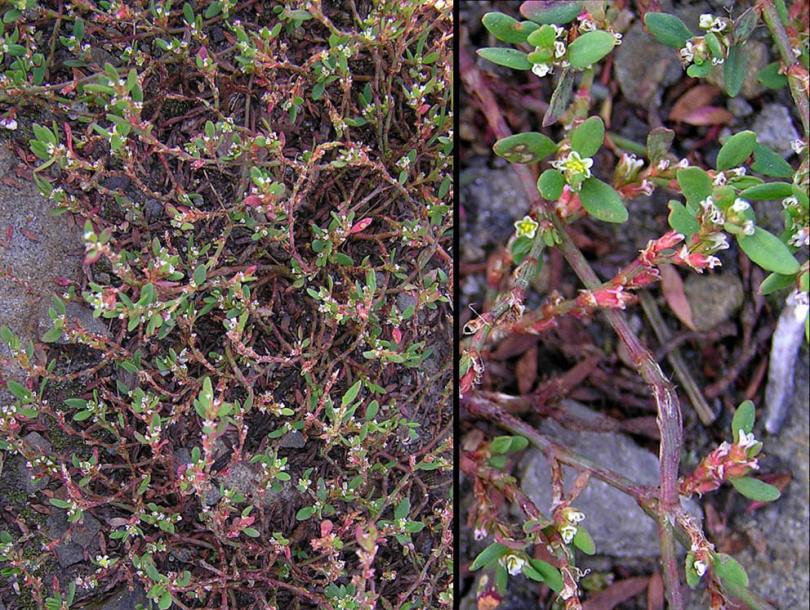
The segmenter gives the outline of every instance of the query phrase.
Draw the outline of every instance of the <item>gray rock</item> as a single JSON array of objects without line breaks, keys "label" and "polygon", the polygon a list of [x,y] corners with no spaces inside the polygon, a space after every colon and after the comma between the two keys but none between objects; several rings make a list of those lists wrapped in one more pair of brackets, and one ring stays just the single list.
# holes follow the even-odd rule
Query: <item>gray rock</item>
[{"label": "gray rock", "polygon": [[[582,525],[590,532],[600,555],[624,558],[646,558],[660,555],[656,522],[645,513],[631,497],[592,477],[573,505],[584,513],[586,518]],[[552,420],[546,419],[540,425],[540,431],[574,451],[603,465],[642,485],[658,485],[658,459],[656,455],[638,445],[624,434],[575,431],[569,430]],[[542,452],[533,449],[527,453],[520,466],[522,473],[522,488],[544,514],[550,514],[551,494],[550,464]],[[565,402],[565,407],[579,418],[592,419],[597,415],[585,406],[570,400]],[[578,472],[573,468],[563,467],[566,491],[570,490]],[[700,507],[692,500],[684,500],[684,507],[697,517],[702,518]]]},{"label": "gray rock", "polygon": [[[50,479],[48,476],[36,479],[31,478],[35,470],[27,466],[25,461],[21,456],[14,459],[18,466],[19,476],[26,493],[30,495],[46,487]],[[44,455],[49,455],[52,450],[51,444],[37,432],[31,432],[23,438],[24,443]]]},{"label": "gray rock", "polygon": [[[3,230],[3,245],[0,249],[0,268],[10,269],[14,276],[31,288],[27,290],[8,278],[0,277],[0,325],[5,325],[23,339],[38,339],[40,326],[43,322],[50,327],[50,320],[47,315],[51,294],[62,292],[54,280],[60,276],[75,279],[80,274],[83,251],[80,228],[65,216],[50,216],[52,204],[40,195],[33,183],[22,178],[13,178],[21,184],[17,188],[0,183],[0,226]],[[17,159],[4,143],[0,148],[0,175],[14,177]],[[17,366],[9,366],[1,375],[17,378],[22,378],[22,372]],[[11,356],[5,343],[0,340],[0,358]],[[8,394],[0,390],[0,400],[8,398]],[[6,242],[5,237],[8,228],[11,232],[11,239]]]},{"label": "gray rock", "polygon": [[280,439],[279,446],[280,448],[299,449],[304,447],[307,441],[306,437],[298,430],[293,430],[286,434]]},{"label": "gray rock", "polygon": [[462,193],[461,198],[465,221],[463,225],[461,238],[463,242],[462,257],[466,260],[481,260],[487,246],[505,243],[514,231],[513,223],[527,213],[530,205],[517,175],[510,167],[491,169],[487,167],[472,167],[461,172]]},{"label": "gray rock", "polygon": [[742,304],[744,297],[744,290],[738,275],[731,273],[721,273],[712,275],[689,274],[684,284],[684,290],[692,312],[692,319],[697,329],[701,331],[709,330],[730,319]]},{"label": "gray rock", "polygon": [[228,468],[226,473],[219,475],[219,480],[224,487],[238,491],[255,502],[259,502],[265,506],[270,506],[278,502],[280,498],[286,497],[291,491],[291,486],[286,482],[282,484],[281,491],[274,491],[259,484],[261,478],[259,465],[245,462],[239,462]]},{"label": "gray rock", "polygon": [[659,106],[663,88],[673,84],[681,77],[683,72],[676,52],[662,45],[643,30],[643,24],[638,20],[625,34],[621,45],[616,50],[615,63],[616,77],[625,99],[646,109],[652,103]]},{"label": "gray rock", "polygon": [[[107,326],[102,319],[93,317],[93,313],[90,308],[81,304],[74,302],[69,302],[65,304],[66,316],[68,325],[78,324],[86,331],[106,337],[110,336]],[[51,319],[46,315],[39,319],[39,334],[41,335],[52,327]],[[55,342],[61,344],[67,343],[63,334],[63,336]]]},{"label": "gray rock", "polygon": [[91,555],[99,550],[97,536],[101,527],[100,522],[91,515],[85,514],[81,523],[68,524],[66,512],[61,509],[50,514],[46,521],[47,534],[53,539],[60,539],[70,529],[67,539],[58,544],[55,551],[60,566],[64,568],[83,561],[85,549]]},{"label": "gray rock", "polygon": [[81,610],[135,610],[139,604],[146,607],[148,601],[144,589],[140,584],[136,583],[131,591],[125,587],[119,589],[110,597],[104,600],[90,603],[86,605],[82,606]]},{"label": "gray rock", "polygon": [[780,104],[769,104],[764,106],[754,122],[752,128],[757,134],[758,142],[771,148],[786,158],[792,154],[791,142],[799,137],[799,133],[795,128],[788,108]]},{"label": "gray rock", "polygon": [[743,118],[749,116],[753,111],[752,106],[742,97],[735,97],[729,99],[727,103],[728,110],[737,118]]}]

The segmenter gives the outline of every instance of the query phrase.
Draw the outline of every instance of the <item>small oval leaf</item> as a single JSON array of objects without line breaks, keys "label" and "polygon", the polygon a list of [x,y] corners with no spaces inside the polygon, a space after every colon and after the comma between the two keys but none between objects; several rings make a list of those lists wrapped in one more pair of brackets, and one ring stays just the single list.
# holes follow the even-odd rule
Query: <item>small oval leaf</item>
[{"label": "small oval leaf", "polygon": [[730,479],[730,482],[739,493],[749,499],[760,502],[773,502],[781,496],[779,489],[772,485],[751,477],[740,477],[738,478]]},{"label": "small oval leaf", "polygon": [[576,18],[581,12],[581,2],[577,1],[565,1],[545,2],[528,0],[520,5],[520,14],[538,24],[556,24],[561,25],[569,22]]},{"label": "small oval leaf", "polygon": [[537,185],[538,190],[545,200],[555,201],[561,196],[565,184],[565,180],[562,174],[558,170],[552,169],[548,169],[543,172],[538,180]]},{"label": "small oval leaf", "polygon": [[799,271],[800,265],[787,247],[779,238],[757,226],[752,235],[737,235],[738,244],[750,259],[765,270],[785,275],[792,275]]},{"label": "small oval leaf", "polygon": [[526,59],[526,54],[515,49],[501,48],[497,47],[495,48],[483,48],[478,50],[477,54],[483,58],[496,64],[518,70],[530,70],[533,64]]},{"label": "small oval leaf", "polygon": [[549,137],[537,132],[528,132],[510,136],[497,141],[493,147],[495,153],[512,163],[529,163],[541,160],[557,150],[557,146]]},{"label": "small oval leaf", "polygon": [[750,200],[757,201],[763,201],[781,199],[792,195],[792,185],[784,182],[774,182],[757,185],[750,187],[740,192],[740,197]]},{"label": "small oval leaf", "polygon": [[571,65],[575,69],[584,69],[597,62],[608,54],[613,48],[616,42],[615,38],[611,33],[600,30],[595,30],[584,34],[579,37],[572,43],[568,46],[568,59]]},{"label": "small oval leaf", "polygon": [[487,30],[495,36],[498,40],[512,44],[518,44],[526,42],[528,35],[538,28],[537,24],[530,22],[520,22],[508,15],[498,12],[490,12],[485,14],[482,19],[482,23]]},{"label": "small oval leaf", "polygon": [[693,35],[681,19],[671,14],[656,12],[648,12],[644,17],[644,22],[649,32],[659,42],[667,46],[678,49],[684,47],[686,43]]},{"label": "small oval leaf", "polygon": [[571,133],[571,145],[572,149],[584,157],[591,157],[597,152],[604,142],[605,130],[604,124],[601,118],[593,115],[573,129]]},{"label": "small oval leaf", "polygon": [[579,195],[583,206],[593,217],[605,222],[616,223],[624,223],[628,218],[628,213],[619,194],[609,185],[593,177],[592,177],[584,181]]},{"label": "small oval leaf", "polygon": [[736,167],[742,164],[753,152],[756,145],[756,135],[753,131],[747,130],[733,135],[727,139],[720,149],[717,158],[717,169],[722,171]]}]

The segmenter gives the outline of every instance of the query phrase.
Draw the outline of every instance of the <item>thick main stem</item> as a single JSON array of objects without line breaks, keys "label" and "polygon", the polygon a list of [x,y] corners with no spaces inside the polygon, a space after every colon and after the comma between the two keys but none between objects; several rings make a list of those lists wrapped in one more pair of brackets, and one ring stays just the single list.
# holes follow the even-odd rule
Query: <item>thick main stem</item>
[{"label": "thick main stem", "polygon": [[[604,310],[606,319],[626,348],[640,374],[650,387],[657,405],[657,423],[660,431],[659,470],[660,489],[658,513],[664,583],[671,610],[683,610],[683,605],[673,538],[674,511],[680,505],[677,484],[682,435],[682,425],[680,407],[676,393],[650,352],[644,348],[627,322],[623,314],[616,310]],[[568,234],[566,225],[555,213],[552,206],[540,198],[536,186],[536,180],[530,168],[524,165],[512,165],[534,207],[546,210],[561,238],[560,248],[564,256],[586,287],[592,289],[602,284],[582,253],[573,242]],[[466,50],[462,47],[460,51],[460,63],[462,79],[469,93],[476,96],[491,128],[499,138],[509,137],[511,132],[492,93]]]}]

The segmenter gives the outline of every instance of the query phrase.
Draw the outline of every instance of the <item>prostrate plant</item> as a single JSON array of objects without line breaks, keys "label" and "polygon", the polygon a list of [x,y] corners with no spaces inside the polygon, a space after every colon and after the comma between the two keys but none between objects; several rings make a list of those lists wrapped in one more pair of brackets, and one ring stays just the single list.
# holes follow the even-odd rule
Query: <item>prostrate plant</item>
[{"label": "prostrate plant", "polygon": [[[27,378],[5,381],[15,400],[0,413],[0,450],[24,456],[36,478],[51,477],[41,497],[71,524],[100,523],[102,549],[93,566],[77,565],[79,578],[48,579],[46,569],[56,545],[19,515],[20,528],[0,534],[5,591],[14,590],[48,608],[67,608],[124,583],[143,585],[150,604],[160,608],[434,608],[452,605],[451,368],[446,348],[451,338],[452,245],[452,8],[446,1],[348,3],[345,12],[319,0],[270,4],[222,2],[25,2],[4,8],[0,104],[24,132],[35,182],[60,213],[76,214],[83,229],[87,281],[69,281],[50,309],[51,328],[36,343],[2,327],[0,334]],[[66,305],[87,302],[108,333],[89,332]],[[34,428],[53,443],[54,451],[43,455],[22,440]]]},{"label": "prostrate plant", "polygon": [[[678,477],[683,425],[676,391],[619,312],[637,300],[637,290],[653,286],[661,277],[661,265],[674,264],[702,273],[722,265],[717,252],[730,247],[729,237],[755,263],[770,273],[759,289],[764,294],[790,287],[797,299],[806,303],[810,279],[805,253],[810,237],[808,118],[802,114],[805,137],[792,145],[801,162],[797,170],[746,130],[724,138],[714,168],[697,167],[669,152],[676,134],[665,128],[652,129],[643,150],[646,159],[621,152],[609,182],[595,175],[593,158],[608,139],[612,150],[621,148],[619,139],[613,141],[600,117],[588,115],[596,63],[605,58],[622,39],[614,24],[628,22],[629,15],[604,2],[522,3],[523,22],[501,13],[485,14],[483,24],[495,38],[518,48],[498,47],[478,50],[483,59],[542,78],[559,74],[542,126],[560,121],[567,132],[558,143],[539,131],[511,135],[493,94],[473,63],[462,57],[462,78],[498,138],[492,150],[513,166],[534,206],[528,215],[515,223],[515,233],[507,245],[506,267],[488,279],[499,284],[512,264],[512,284],[499,294],[489,309],[467,323],[460,365],[462,403],[470,415],[491,419],[517,436],[487,439],[473,434],[462,449],[461,468],[473,481],[476,504],[467,521],[478,539],[495,538],[469,567],[493,572],[480,580],[479,604],[493,608],[504,593],[510,575],[521,574],[550,586],[568,610],[581,607],[574,548],[592,554],[593,542],[581,522],[588,519],[573,505],[591,475],[629,494],[659,523],[663,573],[669,607],[683,609],[674,542],[676,537],[687,547],[686,580],[693,588],[707,572],[713,610],[736,598],[754,608],[771,608],[751,593],[745,571],[732,557],[716,553],[697,523],[682,510],[679,497],[710,492],[728,480],[740,494],[757,501],[774,501],[779,490],[748,474],[757,469],[757,455],[763,446],[753,438],[753,405],[748,401],[739,406],[732,425],[733,442],[720,445],[688,477]],[[476,392],[491,344],[513,333],[538,334],[556,325],[561,315],[587,319],[602,310],[656,400],[660,438],[660,487],[646,489],[558,445],[506,411],[507,395]],[[643,18],[651,33],[664,43],[680,49],[690,76],[706,76],[714,65],[723,64],[726,91],[736,95],[745,73],[745,42],[763,15],[781,52],[789,33],[793,51],[778,68],[802,86],[791,88],[800,113],[807,105],[807,32],[801,7],[776,11],[768,1],[732,20],[703,14],[699,22],[706,35],[697,38],[674,16],[650,12]],[[587,216],[604,222],[621,223],[629,220],[625,201],[657,189],[664,189],[684,196],[669,202],[669,232],[649,242],[639,255],[606,282],[600,281],[568,234],[567,225]],[[547,452],[552,465],[553,497],[551,515],[543,515],[508,474],[508,453],[524,449],[528,441]],[[539,270],[544,248],[558,247],[585,286],[573,300],[554,294],[536,311],[525,311],[524,300],[531,280]],[[755,208],[770,200],[783,201],[785,228],[778,237],[758,225]],[[514,503],[525,516],[520,533],[499,514],[505,502]],[[572,465],[582,471],[570,494],[563,493],[561,463]],[[535,173],[531,166],[551,158],[550,167]],[[580,73],[574,97],[575,74]]]}]

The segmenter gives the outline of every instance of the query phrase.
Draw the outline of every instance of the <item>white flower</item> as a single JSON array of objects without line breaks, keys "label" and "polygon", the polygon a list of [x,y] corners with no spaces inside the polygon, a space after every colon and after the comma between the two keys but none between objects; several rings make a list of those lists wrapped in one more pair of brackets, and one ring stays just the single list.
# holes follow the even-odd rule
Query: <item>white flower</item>
[{"label": "white flower", "polygon": [[714,22],[714,16],[710,14],[701,14],[699,20],[699,27],[703,29],[709,29],[713,26]]},{"label": "white flower", "polygon": [[558,38],[564,34],[565,33],[565,29],[564,28],[557,25],[553,25],[552,27],[554,28],[555,32],[555,37]]},{"label": "white flower", "polygon": [[572,523],[577,523],[581,522],[585,519],[585,515],[581,512],[573,509],[569,509],[566,514],[567,520]]},{"label": "white flower", "polygon": [[732,210],[736,212],[743,212],[747,210],[751,207],[749,203],[745,200],[740,198],[736,198],[734,203],[732,206]]},{"label": "white flower", "polygon": [[722,224],[726,221],[721,210],[714,205],[713,198],[710,196],[701,202],[701,206],[708,216],[710,221],[715,224]]},{"label": "white flower", "polygon": [[560,530],[561,537],[566,544],[570,544],[576,534],[577,530],[576,526],[570,524],[563,526]]},{"label": "white flower", "polygon": [[689,163],[688,159],[684,158],[685,159],[681,159],[677,164],[677,167],[681,169],[689,167]]},{"label": "white flower", "polygon": [[622,41],[622,34],[614,31],[613,35],[615,40],[615,44],[616,46],[621,45]]},{"label": "white flower", "polygon": [[555,41],[555,57],[560,58],[565,55],[566,51],[566,46],[564,42],[560,41]]},{"label": "white flower", "polygon": [[742,430],[739,430],[739,438],[737,444],[745,449],[748,449],[752,447],[758,442],[755,437],[753,433],[748,434]]},{"label": "white flower", "polygon": [[745,235],[753,235],[755,232],[755,228],[754,221],[748,220],[744,222],[742,229]]},{"label": "white flower", "polygon": [[0,127],[10,130],[16,130],[18,125],[15,119],[9,118],[0,119]]},{"label": "white flower", "polygon": [[791,237],[789,243],[796,247],[801,247],[806,246],[810,244],[810,227],[805,226],[797,230]]},{"label": "white flower", "polygon": [[707,569],[707,565],[702,561],[698,560],[693,563],[694,570],[701,578],[705,573]]},{"label": "white flower", "polygon": [[526,563],[526,560],[517,555],[511,554],[507,554],[499,559],[499,563],[504,567],[505,567],[510,575],[515,575],[519,574]]},{"label": "white flower", "polygon": [[712,64],[715,65],[719,65],[724,63],[724,58],[712,58]]},{"label": "white flower", "polygon": [[591,158],[581,157],[579,153],[575,151],[571,151],[565,159],[559,159],[550,163],[554,168],[562,171],[567,175],[580,175],[586,178],[590,177],[591,173],[590,169],[594,163]]},{"label": "white flower", "polygon": [[802,152],[805,147],[805,142],[801,139],[796,139],[791,141],[791,147],[794,152],[798,155]]},{"label": "white flower", "polygon": [[791,196],[782,200],[782,204],[784,208],[788,208],[790,207],[797,206],[798,204],[798,200],[795,196]]},{"label": "white flower", "polygon": [[747,175],[746,174],[746,168],[742,166],[740,167],[734,168],[726,171],[728,172],[726,173],[732,174],[735,176],[739,177]]},{"label": "white flower", "polygon": [[534,238],[539,224],[529,216],[524,216],[524,218],[514,223],[516,233],[518,237],[526,237],[530,239]]},{"label": "white flower", "polygon": [[710,241],[712,249],[715,251],[729,248],[729,245],[727,237],[723,232],[717,232],[719,233],[714,233],[707,236],[708,241]]},{"label": "white flower", "polygon": [[537,76],[541,78],[552,72],[553,68],[552,64],[546,64],[541,63],[533,65],[531,71]]},{"label": "white flower", "polygon": [[486,537],[487,533],[485,529],[481,528],[476,528],[474,531],[474,537],[476,541],[478,541],[482,540]]},{"label": "white flower", "polygon": [[694,45],[691,41],[687,41],[685,47],[680,50],[680,56],[685,62],[689,62],[693,61],[694,57]]},{"label": "white flower", "polygon": [[660,171],[664,171],[669,168],[671,162],[667,159],[661,159],[658,163],[656,168]]},{"label": "white flower", "polygon": [[715,186],[721,186],[725,185],[726,181],[726,179],[725,175],[721,172],[714,177],[713,184]]},{"label": "white flower", "polygon": [[592,31],[596,29],[596,24],[590,19],[585,18],[581,21],[578,27],[579,30],[583,32],[588,32]]}]

